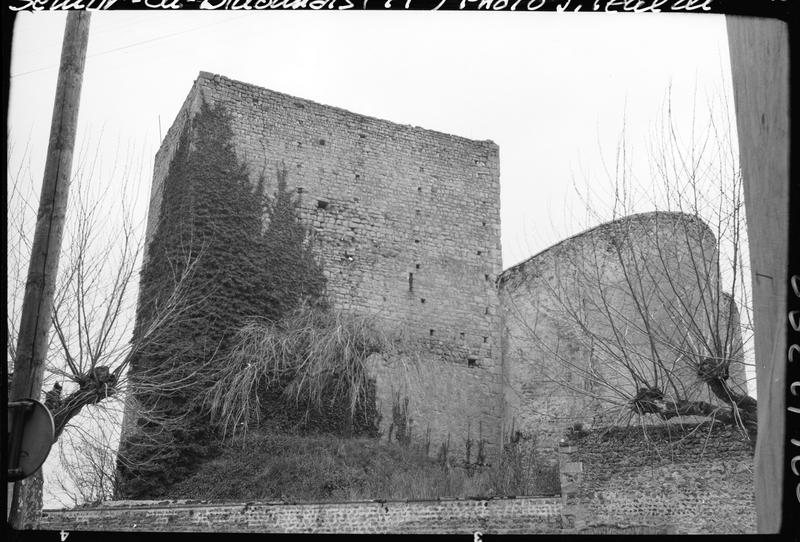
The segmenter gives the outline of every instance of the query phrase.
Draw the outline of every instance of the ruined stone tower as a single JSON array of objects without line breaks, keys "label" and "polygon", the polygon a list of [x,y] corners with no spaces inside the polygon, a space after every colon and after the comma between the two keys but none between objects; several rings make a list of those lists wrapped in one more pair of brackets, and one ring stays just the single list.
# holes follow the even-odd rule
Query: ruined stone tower
[{"label": "ruined stone tower", "polygon": [[494,282],[501,271],[498,146],[491,141],[479,141],[364,116],[201,71],[156,156],[147,228],[148,243],[158,222],[163,183],[182,132],[203,103],[223,106],[232,119],[233,146],[239,159],[246,164],[253,184],[262,174],[268,182],[267,194],[274,190],[276,168],[282,163],[288,170],[288,185],[300,196],[301,217],[314,237],[314,245],[327,278],[328,295],[334,307],[378,315],[383,319],[402,324],[431,347],[430,359],[412,370],[404,363],[375,362],[373,367],[384,425],[392,422],[392,403],[408,398],[408,420],[414,434],[430,439],[432,452],[449,438],[454,450],[467,437],[498,443],[502,414],[499,302]]}]

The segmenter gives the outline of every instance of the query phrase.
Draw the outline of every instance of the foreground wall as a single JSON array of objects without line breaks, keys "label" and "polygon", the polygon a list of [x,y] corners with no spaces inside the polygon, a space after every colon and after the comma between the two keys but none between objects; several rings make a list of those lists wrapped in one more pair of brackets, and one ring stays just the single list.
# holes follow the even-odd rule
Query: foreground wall
[{"label": "foreground wall", "polygon": [[321,504],[297,504],[267,503],[232,504],[177,503],[148,501],[128,501],[75,510],[44,510],[38,527],[42,530],[142,531],[174,532],[191,531],[290,533],[411,533],[470,534],[475,532],[503,534],[557,533],[560,527],[559,498],[519,498],[492,500],[452,500],[405,502],[364,502]]},{"label": "foreground wall", "polygon": [[607,432],[596,430],[584,436],[570,440],[569,445],[560,447],[562,470],[571,470],[575,475],[575,486],[562,483],[562,491],[572,493],[565,496],[565,524],[578,532],[598,532],[598,526],[650,525],[662,533],[683,534],[748,534],[756,532],[755,492],[753,482],[753,445],[734,429],[716,424],[710,432],[708,426],[691,426],[686,429],[698,429],[681,440],[668,436],[665,427],[648,427],[645,434],[640,427],[615,428]]},{"label": "foreground wall", "polygon": [[[663,426],[618,428],[573,434],[558,448],[561,496],[478,499],[441,499],[434,501],[409,501],[287,504],[283,503],[216,503],[201,501],[123,501],[70,510],[44,510],[37,528],[42,530],[63,531],[226,532],[319,533],[426,533],[563,534],[745,534],[755,532],[752,446],[736,431],[717,423],[712,429],[707,426],[673,426],[671,438]],[[684,431],[682,439],[675,439],[675,431]]]}]

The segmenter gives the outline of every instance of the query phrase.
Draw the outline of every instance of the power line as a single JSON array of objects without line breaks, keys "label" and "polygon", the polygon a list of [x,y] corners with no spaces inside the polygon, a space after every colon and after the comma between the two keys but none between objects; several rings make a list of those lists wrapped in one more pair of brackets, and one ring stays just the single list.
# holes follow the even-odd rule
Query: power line
[{"label": "power line", "polygon": [[[177,32],[170,34],[160,36],[111,49],[90,55],[87,58],[93,58],[127,49],[161,40],[168,39],[173,37],[213,26],[230,22],[240,19],[247,15],[239,15],[241,16],[208,24]],[[10,75],[10,78],[15,78],[43,71],[54,69],[59,66],[54,65]]]},{"label": "power line", "polygon": [[[61,44],[63,36],[50,34],[51,41],[41,39],[37,39],[37,43],[33,47],[29,46],[27,48],[19,49],[15,48],[13,53],[23,55],[36,55],[45,51],[50,51]],[[152,17],[153,14],[145,14],[133,20],[118,24],[114,24],[98,29],[92,29],[92,36],[93,40],[98,36],[102,36],[112,32],[117,33],[132,26],[140,24],[145,20]]]}]

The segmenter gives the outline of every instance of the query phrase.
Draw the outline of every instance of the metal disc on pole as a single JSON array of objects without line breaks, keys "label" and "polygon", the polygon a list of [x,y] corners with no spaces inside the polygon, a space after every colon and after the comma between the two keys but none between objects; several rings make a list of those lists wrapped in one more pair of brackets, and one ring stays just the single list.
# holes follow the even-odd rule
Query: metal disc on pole
[{"label": "metal disc on pole", "polygon": [[20,400],[8,404],[8,430],[7,481],[13,482],[23,479],[33,474],[41,467],[48,455],[52,446],[55,432],[54,421],[51,413],[41,402],[31,399]]}]

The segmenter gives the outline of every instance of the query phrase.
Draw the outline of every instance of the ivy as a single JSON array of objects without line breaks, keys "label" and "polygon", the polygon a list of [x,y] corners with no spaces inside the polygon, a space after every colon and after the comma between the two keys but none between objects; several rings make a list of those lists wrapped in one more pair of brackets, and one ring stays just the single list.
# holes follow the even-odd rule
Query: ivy
[{"label": "ivy", "polygon": [[[215,437],[199,399],[212,383],[215,362],[230,348],[233,335],[249,320],[259,316],[278,321],[304,301],[325,308],[325,276],[313,253],[306,229],[299,218],[299,199],[288,189],[286,168],[277,169],[277,189],[271,197],[264,196],[265,177],[261,177],[255,188],[250,182],[246,166],[239,161],[233,148],[229,116],[222,106],[204,104],[183,131],[165,179],[158,223],[148,248],[148,259],[142,269],[135,336],[155,322],[159,323],[159,340],[133,358],[129,377],[136,410],[127,414],[137,418],[137,430],[121,443],[118,464],[119,496],[125,498],[155,498],[167,495],[168,488],[191,474],[203,462],[216,454]],[[188,293],[175,317],[159,322],[161,310],[178,285]]]},{"label": "ivy", "polygon": [[[266,211],[269,221],[262,243],[262,249],[265,261],[262,273],[262,283],[264,288],[265,316],[273,320],[280,320],[300,305],[303,300],[312,300],[318,305],[327,306],[324,299],[326,280],[321,267],[314,256],[306,227],[299,219],[299,210],[300,200],[287,187],[287,171],[282,165],[277,171],[277,189],[271,200],[266,202]],[[263,185],[263,179],[259,184]]]}]

